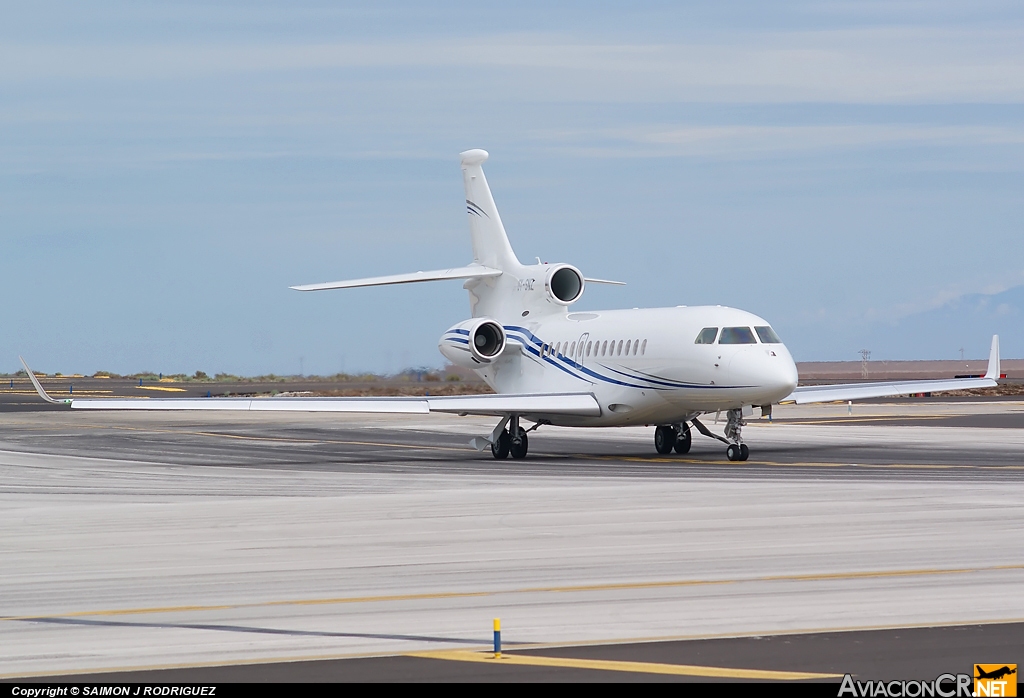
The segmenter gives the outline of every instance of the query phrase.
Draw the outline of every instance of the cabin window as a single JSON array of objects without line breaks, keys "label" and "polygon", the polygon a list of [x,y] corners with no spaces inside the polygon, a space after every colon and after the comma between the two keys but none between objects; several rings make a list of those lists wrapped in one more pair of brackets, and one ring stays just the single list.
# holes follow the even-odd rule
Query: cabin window
[{"label": "cabin window", "polygon": [[639,348],[639,340],[634,340],[633,349],[633,355],[636,356]]},{"label": "cabin window", "polygon": [[767,344],[781,344],[781,340],[770,326],[763,326],[759,327],[755,327],[754,329],[762,343]]},{"label": "cabin window", "polygon": [[718,327],[709,327],[703,329],[696,338],[695,344],[714,344],[718,331]]},{"label": "cabin window", "polygon": [[757,342],[753,333],[749,327],[727,327],[722,329],[721,336],[719,339],[719,344],[756,344]]},{"label": "cabin window", "polygon": [[628,357],[630,350],[630,344],[631,344],[630,340],[627,340],[625,346],[625,353]]},{"label": "cabin window", "polygon": [[607,354],[608,346],[608,342],[606,339],[603,343],[602,348],[602,356],[604,356]]},{"label": "cabin window", "polygon": [[622,356],[623,343],[622,339],[618,341],[617,350],[616,354]]},{"label": "cabin window", "polygon": [[556,342],[554,349],[554,353],[556,356],[559,355],[560,348],[561,344],[559,341],[557,344]]},{"label": "cabin window", "polygon": [[569,353],[570,357],[574,357],[575,356],[576,348],[576,342],[572,342]]},{"label": "cabin window", "polygon": [[644,356],[646,348],[647,342],[647,341],[645,338],[642,343],[640,352],[642,356],[643,354]]},{"label": "cabin window", "polygon": [[585,352],[588,357],[591,355],[592,342],[588,341],[588,342],[586,346],[586,352]]}]

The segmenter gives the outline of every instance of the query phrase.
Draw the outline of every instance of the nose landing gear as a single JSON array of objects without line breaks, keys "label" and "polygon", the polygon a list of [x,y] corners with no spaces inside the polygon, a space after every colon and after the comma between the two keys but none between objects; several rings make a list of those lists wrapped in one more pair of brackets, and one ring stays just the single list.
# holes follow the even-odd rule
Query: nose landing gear
[{"label": "nose landing gear", "polygon": [[728,419],[725,431],[725,437],[731,442],[726,451],[727,458],[731,461],[746,461],[749,456],[749,448],[742,441],[741,432],[745,423],[742,417],[742,410],[738,409],[733,409],[728,411]]},{"label": "nose landing gear", "polygon": [[745,461],[749,456],[749,448],[744,444],[731,444],[727,447],[726,452],[727,458],[731,461]]},{"label": "nose landing gear", "polygon": [[[727,445],[726,456],[731,461],[746,461],[749,457],[749,447],[742,442],[742,428],[745,424],[741,409],[733,409],[728,411],[724,437],[713,433],[701,422],[695,417],[689,420],[702,435],[718,440]],[[655,445],[658,452],[667,455],[673,448],[680,454],[688,452],[691,444],[691,431],[685,422],[679,425],[664,425],[657,427],[655,434]]]}]

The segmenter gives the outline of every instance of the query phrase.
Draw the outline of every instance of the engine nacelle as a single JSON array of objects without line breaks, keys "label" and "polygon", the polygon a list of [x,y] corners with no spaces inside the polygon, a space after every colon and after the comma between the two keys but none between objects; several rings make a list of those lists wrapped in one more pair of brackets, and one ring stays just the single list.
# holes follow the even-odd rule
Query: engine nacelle
[{"label": "engine nacelle", "polygon": [[550,301],[560,305],[567,306],[577,301],[583,294],[585,283],[581,272],[572,265],[564,264],[552,265],[545,277],[545,290]]},{"label": "engine nacelle", "polygon": [[479,368],[489,364],[503,353],[506,346],[506,335],[500,323],[486,318],[475,318],[458,324],[446,331],[439,342],[439,350],[451,363],[468,368]]}]

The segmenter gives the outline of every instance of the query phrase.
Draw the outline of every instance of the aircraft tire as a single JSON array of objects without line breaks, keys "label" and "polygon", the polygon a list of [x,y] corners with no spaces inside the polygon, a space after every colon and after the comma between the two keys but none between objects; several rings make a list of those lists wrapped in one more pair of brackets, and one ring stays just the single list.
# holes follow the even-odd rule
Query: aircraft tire
[{"label": "aircraft tire", "polygon": [[528,437],[524,430],[520,429],[520,437],[518,443],[510,438],[509,451],[514,459],[521,459],[525,458],[528,452]]},{"label": "aircraft tire", "polygon": [[671,453],[676,441],[676,432],[673,426],[669,425],[661,425],[656,428],[655,435],[655,446],[658,453],[663,455]]},{"label": "aircraft tire", "polygon": [[745,444],[740,444],[740,461],[746,461],[749,456],[749,447]]},{"label": "aircraft tire", "polygon": [[685,454],[689,452],[692,442],[692,436],[689,426],[684,422],[680,431],[677,436],[674,446],[674,448],[677,454]]},{"label": "aircraft tire", "polygon": [[491,444],[491,449],[493,457],[498,460],[503,460],[508,457],[510,450],[510,438],[507,430],[502,430],[496,442]]},{"label": "aircraft tire", "polygon": [[741,459],[741,452],[739,446],[735,444],[731,444],[726,448],[726,453],[728,460],[733,461],[737,461]]}]

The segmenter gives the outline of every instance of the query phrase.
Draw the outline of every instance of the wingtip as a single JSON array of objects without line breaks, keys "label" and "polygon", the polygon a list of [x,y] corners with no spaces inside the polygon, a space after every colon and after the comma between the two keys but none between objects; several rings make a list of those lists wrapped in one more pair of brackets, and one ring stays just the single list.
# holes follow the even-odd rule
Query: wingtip
[{"label": "wingtip", "polygon": [[52,404],[65,404],[61,401],[55,400],[47,394],[31,369],[23,357],[19,355],[19,358],[30,380],[40,397],[45,401]]},{"label": "wingtip", "polygon": [[987,372],[984,377],[991,380],[998,380],[1001,374],[1000,361],[999,339],[998,335],[993,335]]}]

